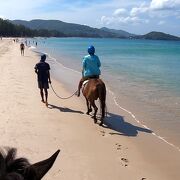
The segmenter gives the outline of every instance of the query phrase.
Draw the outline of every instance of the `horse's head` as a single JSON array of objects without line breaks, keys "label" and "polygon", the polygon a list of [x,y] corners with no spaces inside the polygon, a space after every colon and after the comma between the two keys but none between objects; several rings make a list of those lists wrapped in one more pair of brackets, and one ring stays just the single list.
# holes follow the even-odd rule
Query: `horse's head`
[{"label": "horse's head", "polygon": [[54,163],[60,151],[61,150],[56,151],[51,157],[47,159],[36,163],[31,165],[27,159],[23,158],[16,158],[16,149],[12,148],[5,151],[1,150],[0,153],[0,180],[39,180],[47,173]]}]

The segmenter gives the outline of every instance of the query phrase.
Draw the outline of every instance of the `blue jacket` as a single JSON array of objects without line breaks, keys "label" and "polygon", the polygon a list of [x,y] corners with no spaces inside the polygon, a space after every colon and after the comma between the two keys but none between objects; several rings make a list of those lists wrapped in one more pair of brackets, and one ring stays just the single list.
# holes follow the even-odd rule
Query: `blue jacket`
[{"label": "blue jacket", "polygon": [[83,66],[83,76],[86,77],[92,76],[95,75],[99,75],[101,74],[100,69],[101,63],[98,57],[99,56],[93,55],[88,55],[84,57],[83,60],[82,64]]}]

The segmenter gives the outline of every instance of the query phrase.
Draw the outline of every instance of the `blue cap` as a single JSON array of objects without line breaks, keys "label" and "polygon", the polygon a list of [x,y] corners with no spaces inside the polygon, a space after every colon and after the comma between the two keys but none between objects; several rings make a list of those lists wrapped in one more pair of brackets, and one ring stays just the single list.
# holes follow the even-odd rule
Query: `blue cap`
[{"label": "blue cap", "polygon": [[94,55],[95,51],[95,50],[94,46],[90,45],[92,46],[88,47],[88,52],[90,55]]}]

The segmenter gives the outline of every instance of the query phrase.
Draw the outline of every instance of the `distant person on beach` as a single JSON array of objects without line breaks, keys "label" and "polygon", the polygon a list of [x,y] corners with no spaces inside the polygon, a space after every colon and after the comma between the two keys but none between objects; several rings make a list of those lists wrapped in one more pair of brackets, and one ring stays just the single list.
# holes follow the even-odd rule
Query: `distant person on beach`
[{"label": "distant person on beach", "polygon": [[88,49],[88,51],[89,55],[87,55],[83,58],[82,67],[83,65],[82,73],[82,77],[79,83],[78,87],[78,91],[77,95],[79,98],[80,94],[80,90],[84,81],[86,80],[95,78],[99,78],[100,73],[101,75],[100,69],[101,63],[98,56],[96,55],[95,54],[95,50],[94,46],[90,46]]},{"label": "distant person on beach", "polygon": [[35,44],[37,47],[37,42]]},{"label": "distant person on beach", "polygon": [[24,55],[24,51],[25,47],[24,43],[21,43],[20,46],[21,55],[25,56]]},{"label": "distant person on beach", "polygon": [[[46,58],[46,55],[42,55],[41,58],[40,62],[36,64],[35,68],[35,72],[37,73],[38,86],[40,90],[40,94],[42,99],[42,102],[46,104],[47,107],[48,105],[48,94],[49,84],[47,83],[51,83],[50,74],[49,69],[50,71],[50,67],[49,64],[45,62]],[[43,90],[44,88],[45,96],[45,102],[44,99],[44,95]]]}]

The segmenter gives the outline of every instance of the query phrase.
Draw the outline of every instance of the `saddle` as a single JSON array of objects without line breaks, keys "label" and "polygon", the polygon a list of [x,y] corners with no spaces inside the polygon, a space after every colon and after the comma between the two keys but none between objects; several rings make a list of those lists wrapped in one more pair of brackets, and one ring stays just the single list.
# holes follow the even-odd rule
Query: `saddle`
[{"label": "saddle", "polygon": [[86,85],[89,81],[90,80],[85,80],[82,85],[82,92],[83,92]]},{"label": "saddle", "polygon": [[99,79],[99,76],[91,76],[93,77],[88,77],[88,79],[83,82],[82,87],[82,93],[85,87],[89,81],[89,80],[94,79]]}]

